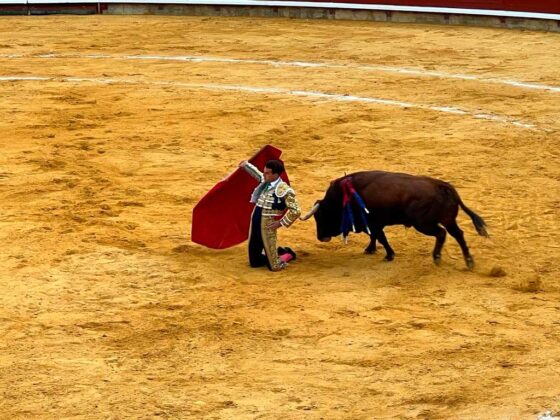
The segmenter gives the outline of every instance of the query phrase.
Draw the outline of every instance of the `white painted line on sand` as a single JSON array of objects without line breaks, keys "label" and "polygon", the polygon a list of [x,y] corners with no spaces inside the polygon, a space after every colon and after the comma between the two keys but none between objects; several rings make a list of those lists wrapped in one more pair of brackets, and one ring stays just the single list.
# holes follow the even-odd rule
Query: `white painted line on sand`
[{"label": "white painted line on sand", "polygon": [[436,106],[378,98],[349,95],[344,95],[313,91],[292,90],[281,88],[269,88],[238,85],[206,84],[197,84],[174,81],[149,81],[133,79],[105,78],[63,77],[19,76],[0,76],[0,81],[53,81],[77,83],[123,84],[169,86],[200,90],[234,91],[252,93],[276,94],[280,95],[304,97],[330,101],[365,103],[383,105],[404,108],[421,109],[450,114],[469,116],[473,118],[488,120],[512,125],[526,129],[535,130],[538,128],[533,124],[505,116],[488,113],[474,112],[461,109],[454,107]]},{"label": "white painted line on sand", "polygon": [[[150,60],[173,61],[197,63],[209,62],[266,65],[277,67],[325,68],[338,69],[357,69],[367,71],[372,71],[401,74],[406,74],[423,77],[432,77],[446,79],[453,79],[505,85],[524,89],[539,90],[560,93],[560,86],[533,83],[493,77],[486,77],[457,73],[451,73],[403,67],[376,65],[342,64],[319,62],[291,61],[240,59],[202,56],[174,56],[152,55],[120,55],[92,54],[62,54],[50,53],[28,57],[43,58],[95,58],[123,60]],[[12,55],[5,55],[0,58],[21,58],[24,56]]]}]

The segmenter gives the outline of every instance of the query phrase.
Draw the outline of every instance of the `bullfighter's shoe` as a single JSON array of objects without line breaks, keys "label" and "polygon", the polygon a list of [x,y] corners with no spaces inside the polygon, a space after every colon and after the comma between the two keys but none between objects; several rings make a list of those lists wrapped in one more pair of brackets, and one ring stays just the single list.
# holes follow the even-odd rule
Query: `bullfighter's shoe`
[{"label": "bullfighter's shoe", "polygon": [[292,256],[291,260],[294,261],[296,260],[296,253],[289,247],[278,247],[278,255],[281,256],[285,254],[289,254]]}]

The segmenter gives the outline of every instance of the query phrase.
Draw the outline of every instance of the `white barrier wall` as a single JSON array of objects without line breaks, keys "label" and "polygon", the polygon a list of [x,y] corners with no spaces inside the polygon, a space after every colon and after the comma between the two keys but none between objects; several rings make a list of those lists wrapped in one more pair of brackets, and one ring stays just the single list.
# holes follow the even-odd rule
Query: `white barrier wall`
[{"label": "white barrier wall", "polygon": [[405,6],[394,5],[332,2],[326,2],[278,1],[250,0],[128,0],[124,2],[120,0],[106,0],[102,1],[92,0],[0,0],[0,4],[31,4],[35,5],[44,4],[118,4],[162,4],[236,6],[294,7],[337,9],[370,10],[382,11],[428,13],[507,17],[530,19],[560,20],[560,14],[541,13],[501,10],[439,7]]},{"label": "white barrier wall", "polygon": [[[431,7],[416,5],[422,1],[396,0],[391,3],[415,3],[415,5],[339,2],[265,0],[92,0],[0,0],[0,14],[24,14],[37,15],[66,13],[71,14],[149,14],[169,15],[281,17],[290,18],[363,20],[402,23],[416,23],[466,25],[508,28],[519,28],[560,32],[560,13],[555,12],[560,9],[560,0],[556,3],[547,0],[529,1],[522,8],[517,1],[517,9],[524,8],[531,10],[550,10],[556,13],[548,13],[513,10],[497,10],[488,8],[442,7]],[[442,4],[486,4],[482,2],[459,3],[455,0],[437,0]]]}]

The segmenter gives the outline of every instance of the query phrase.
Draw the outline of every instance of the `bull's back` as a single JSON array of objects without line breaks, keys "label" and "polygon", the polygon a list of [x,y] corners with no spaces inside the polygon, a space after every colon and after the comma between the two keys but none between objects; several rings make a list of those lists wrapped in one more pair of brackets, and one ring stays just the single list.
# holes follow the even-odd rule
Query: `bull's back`
[{"label": "bull's back", "polygon": [[421,215],[437,220],[450,212],[457,214],[457,205],[454,188],[446,182],[433,178],[402,173],[396,173],[381,171],[368,171],[351,174],[353,184],[368,208],[388,218],[387,223],[392,223],[414,224],[414,219]]},{"label": "bull's back", "polygon": [[450,187],[449,183],[432,178],[401,173],[396,173],[380,171],[370,171],[366,172],[359,172],[351,175],[353,184],[359,193],[373,199],[379,204],[382,202],[393,203],[391,202],[401,203],[411,199],[428,198],[434,198],[440,193],[441,187]]}]

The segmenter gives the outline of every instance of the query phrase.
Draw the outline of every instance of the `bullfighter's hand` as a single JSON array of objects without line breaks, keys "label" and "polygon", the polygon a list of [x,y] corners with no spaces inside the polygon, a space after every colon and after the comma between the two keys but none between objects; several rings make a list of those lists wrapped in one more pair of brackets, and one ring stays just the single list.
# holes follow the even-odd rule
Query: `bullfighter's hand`
[{"label": "bullfighter's hand", "polygon": [[240,162],[238,166],[238,167],[242,167],[246,165],[248,162],[247,160],[244,160]]},{"label": "bullfighter's hand", "polygon": [[281,221],[276,221],[272,222],[267,225],[268,229],[273,230],[275,230],[281,227],[283,225],[279,222]]}]

